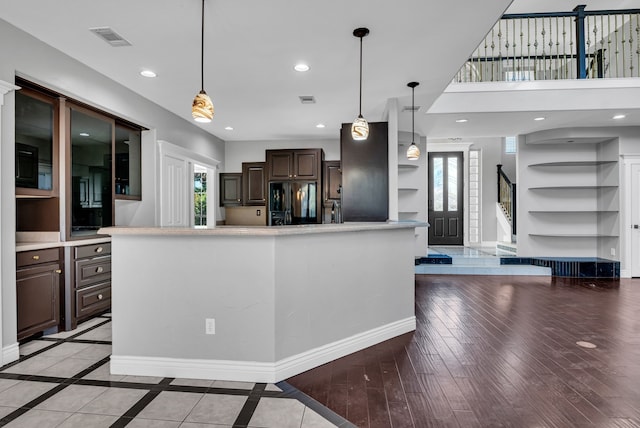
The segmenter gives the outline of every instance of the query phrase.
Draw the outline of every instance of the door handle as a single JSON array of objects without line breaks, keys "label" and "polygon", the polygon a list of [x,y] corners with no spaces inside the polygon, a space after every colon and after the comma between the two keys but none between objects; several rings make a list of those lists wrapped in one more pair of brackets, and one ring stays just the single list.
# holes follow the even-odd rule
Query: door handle
[{"label": "door handle", "polygon": [[639,229],[639,225],[637,224],[633,225],[632,224],[632,228],[637,229]]}]

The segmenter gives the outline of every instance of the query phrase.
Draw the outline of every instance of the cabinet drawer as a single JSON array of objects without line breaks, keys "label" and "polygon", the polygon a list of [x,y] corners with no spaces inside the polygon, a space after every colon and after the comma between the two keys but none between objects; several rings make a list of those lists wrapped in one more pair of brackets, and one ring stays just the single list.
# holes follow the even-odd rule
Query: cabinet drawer
[{"label": "cabinet drawer", "polygon": [[48,249],[36,250],[20,252],[16,253],[16,262],[17,268],[38,264],[56,262],[54,263],[58,263],[60,258],[60,253],[59,248],[50,248]]},{"label": "cabinet drawer", "polygon": [[111,276],[111,256],[105,256],[103,257],[98,257],[90,259],[80,260],[76,260],[75,265],[75,284],[76,288],[81,288],[98,282],[110,280]]},{"label": "cabinet drawer", "polygon": [[82,246],[75,247],[75,253],[74,255],[76,259],[91,257],[106,255],[111,254],[111,243],[103,243],[99,244]]},{"label": "cabinet drawer", "polygon": [[76,291],[76,318],[82,318],[101,311],[109,309],[111,305],[111,281],[101,283]]}]

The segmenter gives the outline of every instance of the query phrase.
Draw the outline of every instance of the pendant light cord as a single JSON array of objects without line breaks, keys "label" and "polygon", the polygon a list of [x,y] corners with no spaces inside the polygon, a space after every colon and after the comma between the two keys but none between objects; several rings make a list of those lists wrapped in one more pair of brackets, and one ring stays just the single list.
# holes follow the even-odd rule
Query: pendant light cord
[{"label": "pendant light cord", "polygon": [[201,25],[201,90],[204,91],[204,16],[205,0],[202,0],[202,4]]},{"label": "pendant light cord", "polygon": [[362,103],[362,49],[363,37],[360,37],[360,74],[359,83],[360,87],[359,94],[359,117],[363,116],[362,115],[361,113]]},{"label": "pendant light cord", "polygon": [[415,144],[414,139],[415,132],[414,131],[415,110],[415,108],[414,93],[415,89],[413,86],[412,91],[412,144]]}]

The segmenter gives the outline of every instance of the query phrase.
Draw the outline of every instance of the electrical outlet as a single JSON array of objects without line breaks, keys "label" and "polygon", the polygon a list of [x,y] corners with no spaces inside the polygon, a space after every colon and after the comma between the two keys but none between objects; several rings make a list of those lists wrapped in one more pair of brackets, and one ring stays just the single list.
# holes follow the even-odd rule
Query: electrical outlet
[{"label": "electrical outlet", "polygon": [[611,256],[615,256],[616,255],[616,251],[615,248],[611,248]]},{"label": "electrical outlet", "polygon": [[261,211],[262,210],[258,209],[256,211],[256,216],[261,216]]},{"label": "electrical outlet", "polygon": [[209,319],[209,318],[205,320],[205,333],[211,335],[215,334],[215,319]]}]

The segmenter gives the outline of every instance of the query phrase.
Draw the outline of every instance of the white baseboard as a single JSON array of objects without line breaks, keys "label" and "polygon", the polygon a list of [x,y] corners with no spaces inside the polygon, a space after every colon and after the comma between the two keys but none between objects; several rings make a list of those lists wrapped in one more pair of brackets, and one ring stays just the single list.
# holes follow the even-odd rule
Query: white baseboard
[{"label": "white baseboard", "polygon": [[258,382],[275,383],[310,369],[389,339],[414,330],[416,326],[416,317],[412,316],[344,339],[285,358],[276,362],[265,362],[164,358],[163,357],[129,356],[112,355],[110,365],[112,374],[204,379]]},{"label": "white baseboard", "polygon": [[19,345],[17,342],[2,348],[2,365],[10,363],[15,361],[19,359]]},{"label": "white baseboard", "polygon": [[275,365],[275,374],[279,381],[352,353],[416,329],[416,318],[414,316],[398,321],[322,346],[278,361]]},{"label": "white baseboard", "polygon": [[631,270],[629,269],[622,269],[620,272],[620,277],[623,278],[631,278]]}]

